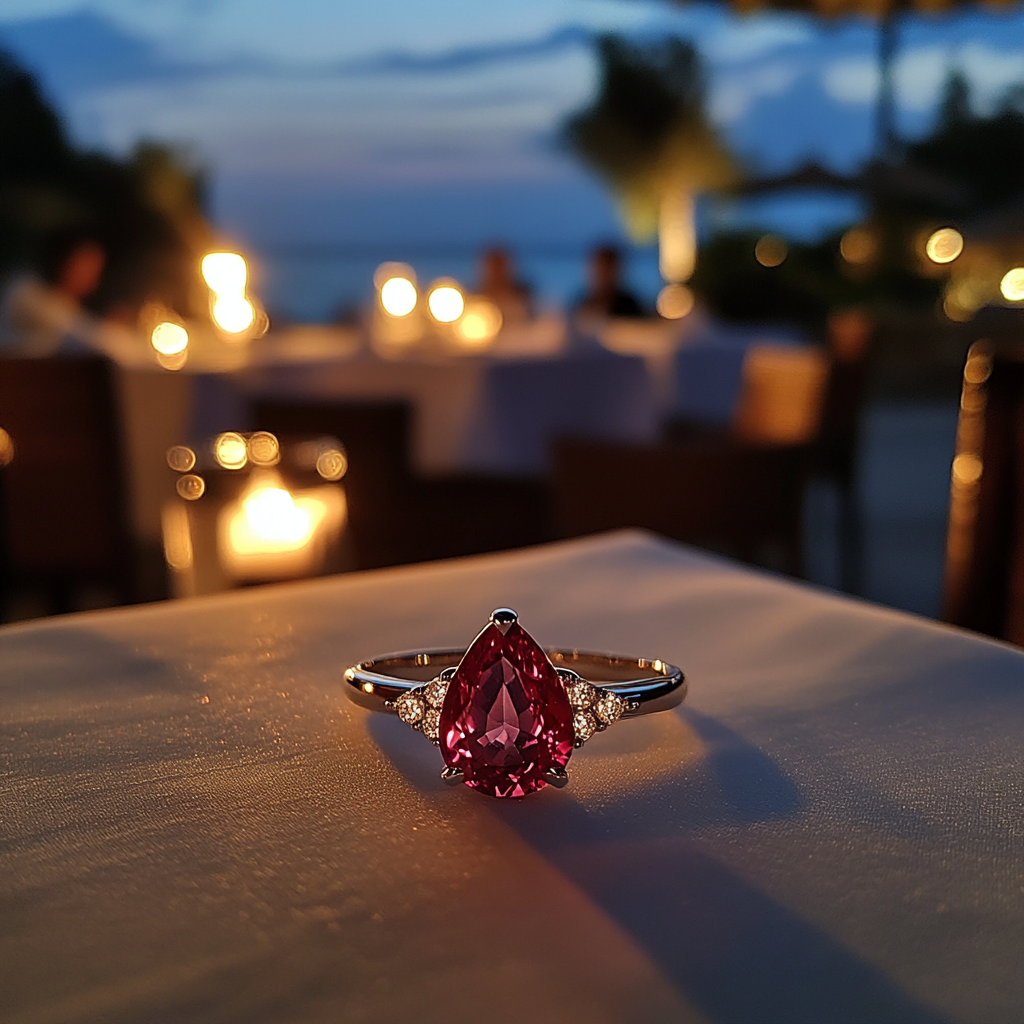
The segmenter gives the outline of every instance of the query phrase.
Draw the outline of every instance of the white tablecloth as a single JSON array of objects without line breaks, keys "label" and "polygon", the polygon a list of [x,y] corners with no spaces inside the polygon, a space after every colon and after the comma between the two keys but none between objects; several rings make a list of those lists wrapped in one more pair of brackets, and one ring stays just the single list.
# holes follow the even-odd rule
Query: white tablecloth
[{"label": "white tablecloth", "polygon": [[[1024,653],[921,620],[737,568],[631,532],[516,553],[329,579],[148,608],[92,614],[0,630],[3,810],[0,820],[0,1003],[9,1022],[335,1021],[642,1022],[1015,1022],[1024,1019],[1024,815]],[[344,665],[384,650],[467,644],[493,607],[508,604],[542,643],[661,656],[686,668],[691,693],[681,710],[618,724],[572,757],[570,787],[504,803],[440,784],[438,752],[395,719],[349,705],[339,683]]]}]

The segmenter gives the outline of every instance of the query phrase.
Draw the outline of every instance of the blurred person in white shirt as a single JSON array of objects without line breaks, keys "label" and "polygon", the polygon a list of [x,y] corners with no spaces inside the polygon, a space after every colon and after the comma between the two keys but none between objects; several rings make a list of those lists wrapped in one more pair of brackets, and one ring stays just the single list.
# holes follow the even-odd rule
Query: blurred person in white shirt
[{"label": "blurred person in white shirt", "polygon": [[38,274],[19,275],[10,282],[0,300],[0,354],[12,357],[45,357],[94,350],[99,344],[101,321],[84,307],[85,301],[97,291],[106,265],[106,252],[92,233],[82,229],[66,228],[53,233],[44,246]]}]

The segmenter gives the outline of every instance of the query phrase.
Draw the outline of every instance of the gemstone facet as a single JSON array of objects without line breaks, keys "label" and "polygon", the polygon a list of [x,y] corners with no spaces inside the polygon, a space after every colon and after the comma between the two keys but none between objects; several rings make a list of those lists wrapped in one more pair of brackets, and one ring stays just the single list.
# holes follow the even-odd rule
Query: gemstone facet
[{"label": "gemstone facet", "polygon": [[564,768],[572,753],[574,740],[573,714],[562,683],[544,652],[516,621],[503,631],[493,622],[482,631],[466,653],[447,688],[440,716],[440,746],[446,765],[463,771],[466,785],[496,797],[520,797],[548,785],[543,776],[551,768]]}]

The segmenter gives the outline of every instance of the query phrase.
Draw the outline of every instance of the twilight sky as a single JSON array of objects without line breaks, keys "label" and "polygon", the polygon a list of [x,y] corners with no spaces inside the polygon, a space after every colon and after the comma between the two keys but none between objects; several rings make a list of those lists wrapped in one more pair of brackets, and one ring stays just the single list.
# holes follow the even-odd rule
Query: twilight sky
[{"label": "twilight sky", "polygon": [[[378,0],[111,0],[0,0],[0,43],[38,74],[80,141],[120,152],[142,136],[180,143],[213,172],[218,216],[234,232],[271,244],[352,243],[388,237],[457,242],[501,235],[540,243],[581,239],[612,230],[614,218],[602,189],[579,171],[553,144],[554,130],[565,114],[584,103],[595,88],[592,36],[611,29],[640,39],[673,32],[695,39],[709,64],[711,113],[742,157],[761,170],[781,170],[813,157],[840,169],[853,169],[868,153],[877,83],[874,30],[865,22],[843,21],[825,28],[796,16],[725,17],[716,6],[671,7],[657,0]],[[948,71],[959,67],[969,75],[979,107],[993,102],[1011,84],[1024,81],[1024,14],[960,16],[913,22],[904,32],[897,72],[901,128],[911,134],[926,129]]]}]

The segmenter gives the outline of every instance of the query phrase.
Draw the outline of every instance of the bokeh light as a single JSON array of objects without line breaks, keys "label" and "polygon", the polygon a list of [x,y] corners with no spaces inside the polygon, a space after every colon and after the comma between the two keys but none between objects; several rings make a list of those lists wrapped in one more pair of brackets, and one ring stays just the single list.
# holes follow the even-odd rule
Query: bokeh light
[{"label": "bokeh light", "polygon": [[171,356],[183,353],[189,344],[189,336],[186,329],[178,323],[164,321],[157,324],[154,328],[151,335],[151,343],[154,349],[162,355]]},{"label": "bokeh light", "polygon": [[316,462],[316,471],[323,479],[333,482],[341,479],[347,471],[348,461],[344,452],[339,449],[332,448],[320,453]]},{"label": "bokeh light", "polygon": [[230,334],[239,334],[247,330],[254,323],[256,315],[254,307],[250,301],[243,296],[235,295],[219,295],[213,305],[212,314],[215,324],[223,331]]},{"label": "bokeh light", "polygon": [[788,256],[788,246],[784,239],[776,235],[768,234],[759,239],[755,246],[754,254],[758,263],[765,267],[772,268],[781,265]]},{"label": "bokeh light", "polygon": [[201,273],[208,287],[217,295],[228,295],[243,296],[247,285],[248,273],[245,259],[237,253],[225,252],[213,252],[204,256],[201,262]]},{"label": "bokeh light", "polygon": [[205,481],[201,476],[189,473],[179,477],[176,483],[176,491],[183,499],[191,501],[197,500],[202,497],[205,492]]},{"label": "bokeh light", "polygon": [[14,442],[9,433],[0,427],[0,468],[10,465],[14,458],[15,452]]},{"label": "bokeh light", "polygon": [[213,450],[214,456],[218,464],[223,468],[231,470],[243,469],[248,460],[248,452],[245,440],[240,434],[233,432],[226,432],[221,434],[214,440]]},{"label": "bokeh light", "polygon": [[464,312],[457,322],[456,331],[462,343],[469,348],[483,347],[493,340],[501,330],[503,319],[501,311],[496,304],[483,297],[473,297],[466,302]]},{"label": "bokeh light", "polygon": [[465,308],[465,301],[461,290],[454,284],[444,283],[433,286],[428,296],[427,303],[431,316],[440,323],[452,323],[460,318]]},{"label": "bokeh light", "polygon": [[658,314],[666,319],[680,319],[686,317],[693,310],[695,303],[695,297],[690,288],[680,284],[670,284],[661,289],[657,297],[656,306]]},{"label": "bokeh light", "polygon": [[253,464],[260,466],[274,466],[280,461],[280,446],[278,440],[274,434],[264,431],[260,431],[251,435],[248,441],[248,455]]},{"label": "bokeh light", "polygon": [[953,228],[946,227],[933,232],[926,241],[925,250],[928,259],[937,264],[945,264],[953,262],[963,251],[964,240],[960,232]]},{"label": "bokeh light", "polygon": [[1024,267],[1017,267],[1008,271],[1000,281],[1000,292],[1007,301],[1016,302],[1024,300]]},{"label": "bokeh light", "polygon": [[392,277],[385,281],[380,288],[380,299],[382,307],[387,314],[396,317],[408,316],[415,309],[418,299],[417,289],[410,279],[403,277]]},{"label": "bokeh light", "polygon": [[196,456],[194,451],[190,447],[182,445],[177,445],[168,449],[166,457],[167,463],[170,468],[177,472],[183,473],[191,471],[196,465]]},{"label": "bokeh light", "polygon": [[878,242],[874,232],[865,227],[859,226],[851,229],[842,236],[840,243],[840,252],[844,260],[853,265],[861,265],[873,262],[878,252]]}]

